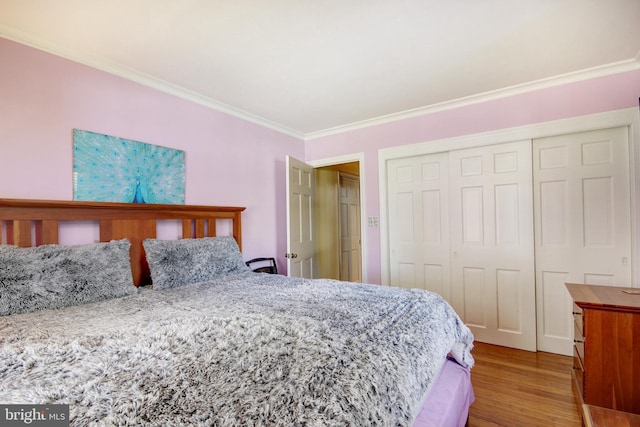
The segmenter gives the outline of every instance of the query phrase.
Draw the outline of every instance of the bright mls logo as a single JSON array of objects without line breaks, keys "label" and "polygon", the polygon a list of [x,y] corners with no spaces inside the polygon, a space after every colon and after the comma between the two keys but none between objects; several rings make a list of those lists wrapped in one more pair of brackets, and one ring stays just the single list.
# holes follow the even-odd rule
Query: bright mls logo
[{"label": "bright mls logo", "polygon": [[5,426],[23,426],[27,425],[31,426],[52,427],[69,427],[69,405],[0,405],[0,425]]}]

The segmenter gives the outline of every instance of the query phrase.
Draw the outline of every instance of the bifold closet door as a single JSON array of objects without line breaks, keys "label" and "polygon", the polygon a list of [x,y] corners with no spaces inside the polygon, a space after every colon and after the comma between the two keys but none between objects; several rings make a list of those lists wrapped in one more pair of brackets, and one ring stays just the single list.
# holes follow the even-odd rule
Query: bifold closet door
[{"label": "bifold closet door", "polygon": [[538,310],[537,316],[538,350],[569,355],[572,351],[573,320],[571,314],[572,304],[564,283],[569,282],[604,285],[631,286],[632,282],[629,152],[628,127],[615,128],[537,139],[533,141],[536,245],[536,270]]},{"label": "bifold closet door", "polygon": [[531,140],[449,152],[450,233],[451,245],[451,297],[453,306],[473,332],[478,341],[533,351],[536,351],[536,323],[532,177]]},{"label": "bifold closet door", "polygon": [[387,162],[390,265],[390,283],[395,286],[423,288],[439,293],[449,301],[480,341],[535,351],[535,288],[533,258],[533,217],[531,171],[531,142],[522,142],[505,144],[397,159]]},{"label": "bifold closet door", "polygon": [[439,292],[452,304],[479,341],[519,348],[571,355],[573,331],[570,300],[564,282],[625,286],[632,285],[629,128],[621,127],[524,141],[390,160],[388,164],[388,192],[390,276],[392,286],[417,287]]},{"label": "bifold closet door", "polygon": [[450,249],[448,209],[448,153],[438,153],[390,160],[387,165],[388,190],[389,238],[389,265],[391,285],[407,288],[420,288],[438,293],[450,302]]}]

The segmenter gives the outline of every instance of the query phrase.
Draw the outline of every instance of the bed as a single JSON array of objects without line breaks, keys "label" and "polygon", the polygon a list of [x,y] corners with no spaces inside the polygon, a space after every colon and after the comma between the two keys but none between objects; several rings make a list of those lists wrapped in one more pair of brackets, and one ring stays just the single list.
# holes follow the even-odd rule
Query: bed
[{"label": "bed", "polygon": [[[444,299],[430,292],[322,279],[312,280],[252,272],[242,260],[241,207],[170,205],[138,205],[115,203],[0,199],[0,404],[69,404],[71,425],[360,426],[464,426],[474,397],[469,372],[473,365],[471,333]],[[60,230],[63,223],[90,222],[99,229],[99,243],[61,245]],[[178,224],[178,239],[158,238],[158,228],[165,221]],[[226,235],[217,235],[222,222]]]}]

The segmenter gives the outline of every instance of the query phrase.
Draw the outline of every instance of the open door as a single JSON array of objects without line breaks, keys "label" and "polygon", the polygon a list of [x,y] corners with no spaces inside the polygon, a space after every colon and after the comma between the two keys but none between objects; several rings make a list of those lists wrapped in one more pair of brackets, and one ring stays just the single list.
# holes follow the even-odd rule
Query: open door
[{"label": "open door", "polygon": [[287,155],[286,160],[287,176],[286,180],[287,186],[287,251],[286,255],[288,275],[294,277],[317,278],[315,230],[314,224],[315,200],[315,182],[314,167]]}]

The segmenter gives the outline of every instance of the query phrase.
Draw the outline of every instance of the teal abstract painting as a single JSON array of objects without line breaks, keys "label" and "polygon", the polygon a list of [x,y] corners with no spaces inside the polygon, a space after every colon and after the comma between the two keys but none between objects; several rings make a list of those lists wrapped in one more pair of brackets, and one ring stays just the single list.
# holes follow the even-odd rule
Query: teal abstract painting
[{"label": "teal abstract painting", "polygon": [[73,134],[73,178],[74,200],[161,204],[184,204],[185,174],[185,156],[183,151],[87,131],[74,129]]}]

